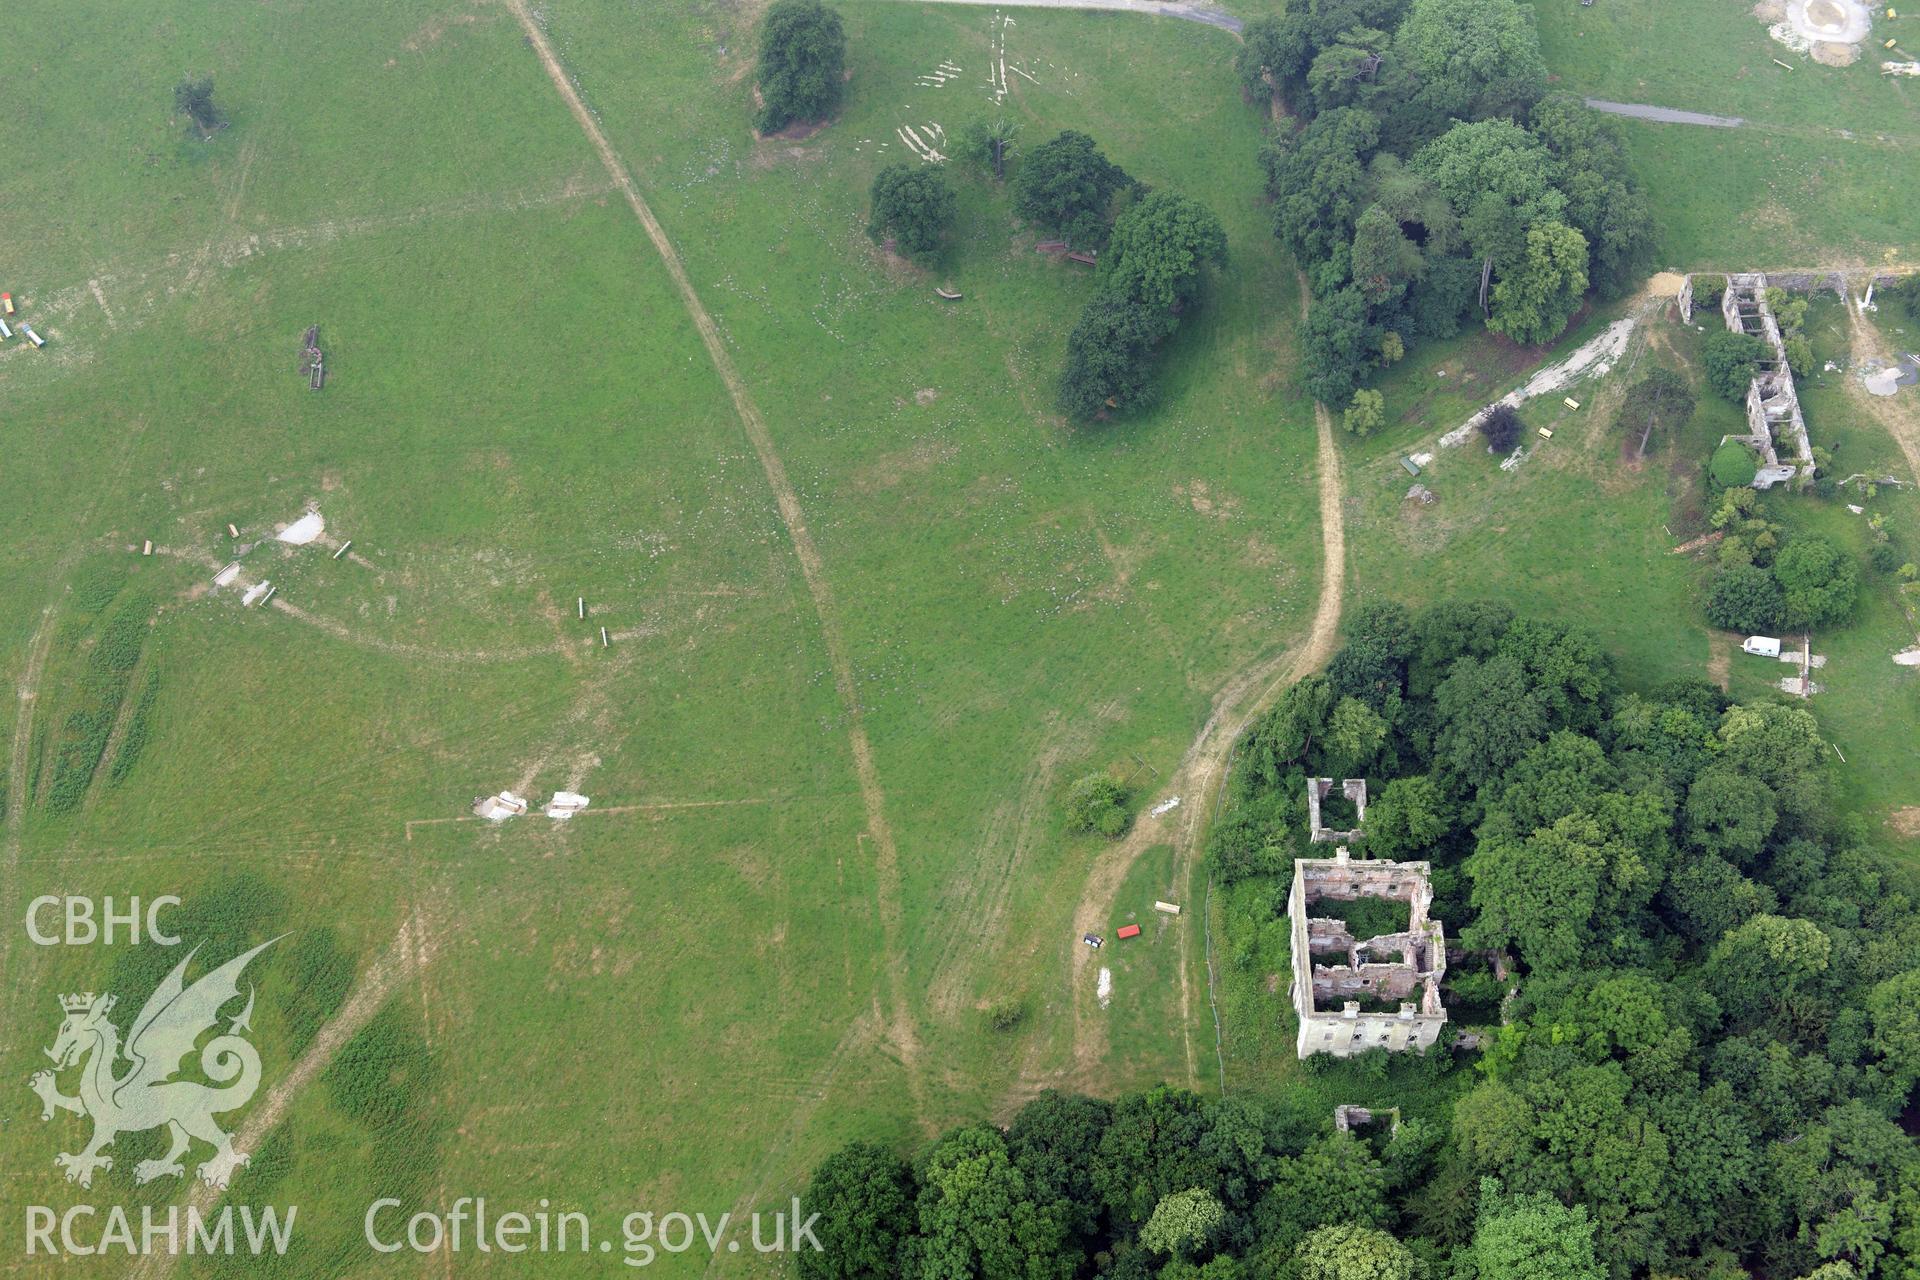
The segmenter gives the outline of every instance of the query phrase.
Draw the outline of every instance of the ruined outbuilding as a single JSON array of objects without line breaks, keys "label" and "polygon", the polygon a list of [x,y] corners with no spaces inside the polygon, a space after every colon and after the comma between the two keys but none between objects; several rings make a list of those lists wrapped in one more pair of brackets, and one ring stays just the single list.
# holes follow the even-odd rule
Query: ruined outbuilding
[{"label": "ruined outbuilding", "polygon": [[1787,359],[1783,337],[1766,298],[1768,279],[1763,273],[1729,274],[1720,305],[1727,329],[1763,339],[1769,350],[1751,381],[1745,402],[1749,430],[1745,434],[1725,437],[1743,442],[1760,453],[1763,459],[1752,486],[1762,490],[1790,480],[1803,485],[1811,481],[1815,470],[1806,426]]},{"label": "ruined outbuilding", "polygon": [[1386,1124],[1390,1136],[1398,1133],[1401,1121],[1401,1111],[1398,1106],[1381,1110],[1374,1110],[1355,1105],[1340,1105],[1335,1107],[1333,1116],[1335,1129],[1340,1132],[1350,1132],[1379,1123]]},{"label": "ruined outbuilding", "polygon": [[1361,840],[1366,806],[1366,784],[1364,779],[1345,779],[1341,785],[1341,795],[1352,804],[1355,812],[1354,827],[1348,830],[1332,829],[1323,823],[1323,804],[1332,791],[1334,784],[1331,778],[1313,778],[1308,780],[1309,822],[1312,842],[1350,844]]},{"label": "ruined outbuilding", "polygon": [[[1342,846],[1331,859],[1296,859],[1288,902],[1292,959],[1291,997],[1298,1021],[1296,1052],[1302,1059],[1321,1052],[1343,1057],[1380,1047],[1392,1051],[1427,1048],[1436,1043],[1448,1017],[1438,992],[1447,967],[1443,925],[1429,916],[1432,896],[1430,863],[1355,859],[1344,845],[1360,837],[1361,831],[1331,832],[1321,826],[1320,802],[1331,789],[1331,779],[1310,779],[1308,784],[1313,840],[1340,839]],[[1317,902],[1354,902],[1364,898],[1406,903],[1409,917],[1404,931],[1357,939],[1342,919],[1311,914]],[[1364,781],[1348,780],[1342,790],[1364,816]]]}]

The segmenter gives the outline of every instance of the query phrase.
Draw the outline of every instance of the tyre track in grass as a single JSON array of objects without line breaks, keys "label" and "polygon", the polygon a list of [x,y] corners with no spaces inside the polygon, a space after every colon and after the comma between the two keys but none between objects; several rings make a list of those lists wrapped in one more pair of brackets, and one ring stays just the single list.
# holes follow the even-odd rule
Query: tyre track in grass
[{"label": "tyre track in grass", "polygon": [[[430,935],[423,917],[415,911],[403,922],[388,949],[368,968],[344,1004],[319,1032],[291,1069],[273,1085],[258,1108],[249,1112],[232,1137],[235,1149],[250,1154],[257,1153],[262,1142],[285,1117],[296,1095],[320,1077],[338,1053],[432,958]],[[157,1250],[143,1254],[127,1274],[130,1280],[160,1280],[172,1272],[178,1254]],[[206,1219],[225,1192],[193,1176],[186,1205]]]},{"label": "tyre track in grass", "polygon": [[[80,534],[63,551],[50,572],[53,597],[43,607],[16,690],[16,718],[9,752],[4,839],[0,839],[0,907],[12,915],[23,843],[26,810],[31,800],[28,790],[35,713],[56,629],[55,625],[73,568],[92,545]],[[148,423],[143,416],[132,423],[108,483],[91,498],[78,522],[82,532],[91,525],[106,493],[116,492],[126,479]],[[11,990],[11,960],[15,931],[4,930],[0,932],[0,991]],[[0,1050],[11,1049],[10,1026],[0,1020]]]},{"label": "tyre track in grass", "polygon": [[[21,858],[26,811],[31,799],[28,788],[34,726],[42,681],[52,645],[59,605],[58,598],[43,607],[38,625],[30,641],[25,662],[16,689],[15,719],[8,761],[6,809],[3,852],[0,856],[0,904],[7,906],[9,923],[15,918],[12,910]],[[0,942],[0,985],[8,981],[14,930],[8,928]],[[64,586],[65,566],[56,575],[57,585]],[[10,1038],[0,1034],[0,1045],[5,1045]]]},{"label": "tyre track in grass", "polygon": [[641,194],[627,166],[585,104],[541,26],[534,19],[525,0],[504,0],[569,110],[652,243],[672,281],[763,468],[800,567],[828,655],[841,705],[874,853],[877,905],[885,948],[884,971],[890,1022],[888,1034],[900,1054],[918,1117],[927,1118],[918,1034],[906,992],[898,855],[846,645],[821,556],[806,522],[805,514],[768,429],[713,320],[692,285],[679,254]]}]

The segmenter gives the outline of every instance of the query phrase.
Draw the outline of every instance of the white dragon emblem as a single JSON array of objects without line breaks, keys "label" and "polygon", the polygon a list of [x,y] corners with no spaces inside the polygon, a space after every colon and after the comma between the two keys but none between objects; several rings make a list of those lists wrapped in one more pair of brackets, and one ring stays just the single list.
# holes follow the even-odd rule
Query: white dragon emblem
[{"label": "white dragon emblem", "polygon": [[[61,996],[64,1018],[54,1045],[46,1051],[56,1068],[37,1072],[28,1083],[42,1101],[42,1121],[50,1120],[57,1109],[93,1119],[92,1139],[80,1153],[60,1153],[55,1160],[69,1181],[90,1188],[95,1171],[113,1168],[112,1158],[101,1153],[118,1135],[169,1126],[172,1146],[161,1159],[139,1161],[134,1170],[137,1184],[185,1173],[181,1160],[194,1138],[211,1145],[216,1153],[198,1166],[198,1176],[212,1187],[225,1188],[234,1171],[250,1161],[213,1118],[247,1104],[261,1083],[261,1062],[256,1048],[240,1034],[249,1030],[254,998],[250,988],[245,1009],[199,1051],[199,1070],[219,1087],[174,1078],[202,1035],[217,1025],[221,1009],[239,996],[238,979],[247,965],[275,939],[251,949],[186,986],[183,977],[197,946],[160,983],[133,1022],[125,1046],[126,1071],[114,1073],[123,1055],[118,1030],[108,1017],[117,1000],[112,994]],[[59,1093],[55,1075],[85,1060],[75,1097]]]}]

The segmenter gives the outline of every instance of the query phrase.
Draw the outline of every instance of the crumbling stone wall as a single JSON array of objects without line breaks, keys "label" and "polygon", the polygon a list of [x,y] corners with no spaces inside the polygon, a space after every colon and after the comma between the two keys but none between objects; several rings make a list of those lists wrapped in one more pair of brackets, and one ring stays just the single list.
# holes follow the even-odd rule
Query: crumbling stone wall
[{"label": "crumbling stone wall", "polygon": [[[1807,430],[1780,331],[1765,296],[1769,278],[1762,273],[1730,274],[1722,300],[1722,317],[1730,331],[1761,337],[1771,350],[1750,384],[1745,404],[1748,423],[1747,434],[1728,437],[1742,441],[1760,452],[1764,460],[1753,486],[1763,490],[1787,481],[1810,482],[1815,472]],[[1789,458],[1781,458],[1782,446]]]},{"label": "crumbling stone wall", "polygon": [[[1395,1051],[1433,1046],[1448,1018],[1438,991],[1446,969],[1446,946],[1442,924],[1429,916],[1432,895],[1430,863],[1357,860],[1342,846],[1331,859],[1296,859],[1288,904],[1292,958],[1291,998],[1298,1022],[1296,1052],[1301,1059],[1320,1052],[1346,1057],[1377,1047]],[[1410,916],[1406,931],[1357,940],[1341,920],[1309,914],[1316,901],[1354,901],[1365,897],[1407,902]],[[1317,839],[1321,830],[1318,801],[1331,787],[1330,779],[1309,780],[1310,819]],[[1398,1002],[1397,1010],[1361,1010],[1361,1000]],[[1356,807],[1364,803],[1364,782],[1349,780],[1348,788],[1357,787]]]},{"label": "crumbling stone wall", "polygon": [[1345,779],[1341,785],[1341,794],[1355,806],[1355,828],[1343,831],[1332,829],[1323,824],[1322,808],[1325,798],[1332,792],[1334,784],[1331,778],[1313,778],[1308,780],[1308,792],[1310,841],[1317,843],[1329,842],[1343,844],[1357,843],[1362,839],[1367,799],[1365,779]]},{"label": "crumbling stone wall", "polygon": [[1401,1120],[1401,1112],[1399,1107],[1377,1110],[1348,1104],[1336,1106],[1334,1110],[1334,1123],[1336,1130],[1346,1132],[1382,1121],[1388,1123],[1390,1136],[1398,1132]]}]

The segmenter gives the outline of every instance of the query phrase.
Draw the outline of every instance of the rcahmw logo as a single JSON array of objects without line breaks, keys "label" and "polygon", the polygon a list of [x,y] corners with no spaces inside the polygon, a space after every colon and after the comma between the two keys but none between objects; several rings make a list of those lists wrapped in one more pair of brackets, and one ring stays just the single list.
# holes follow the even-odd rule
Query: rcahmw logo
[{"label": "rcahmw logo", "polygon": [[[48,1055],[55,1067],[35,1073],[28,1083],[40,1100],[43,1122],[63,1111],[92,1121],[92,1134],[79,1151],[60,1152],[54,1160],[69,1182],[91,1189],[97,1174],[114,1169],[114,1158],[106,1152],[120,1135],[166,1128],[169,1146],[161,1157],[137,1161],[131,1173],[135,1184],[184,1177],[187,1162],[197,1159],[196,1176],[209,1187],[225,1189],[234,1172],[250,1160],[216,1118],[244,1107],[257,1092],[262,1076],[260,1054],[247,1038],[256,995],[249,984],[243,1008],[223,1021],[223,1011],[240,999],[240,977],[272,940],[241,954],[188,984],[185,975],[199,947],[189,952],[148,997],[123,1034],[112,1015],[119,1001],[110,993],[60,996],[63,1019]],[[28,1207],[28,1252],[169,1251],[232,1251],[236,1243],[229,1205],[210,1221],[188,1206],[183,1220],[170,1209],[145,1209],[137,1233],[124,1208],[80,1205],[58,1212],[47,1206]],[[253,1251],[283,1251],[293,1226],[294,1208],[257,1214],[243,1206],[241,1244]],[[61,1092],[61,1075],[76,1070],[72,1095]],[[191,1062],[206,1081],[176,1078]],[[94,1244],[81,1238],[97,1228],[101,1232]]]}]

